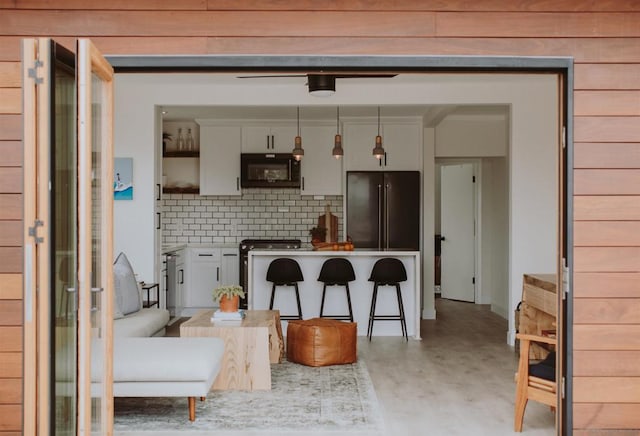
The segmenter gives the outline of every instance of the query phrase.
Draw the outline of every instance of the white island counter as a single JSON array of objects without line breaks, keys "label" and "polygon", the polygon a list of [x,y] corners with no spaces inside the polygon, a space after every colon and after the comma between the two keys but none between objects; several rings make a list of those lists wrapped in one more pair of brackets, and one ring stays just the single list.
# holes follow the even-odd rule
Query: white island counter
[{"label": "white island counter", "polygon": [[[365,336],[367,332],[373,285],[368,279],[374,264],[379,259],[389,257],[398,259],[403,262],[407,272],[407,280],[400,283],[408,334],[416,339],[420,339],[420,307],[421,303],[420,274],[420,253],[416,251],[380,251],[374,250],[336,251],[284,250],[262,250],[256,249],[250,251],[248,257],[248,309],[268,309],[272,284],[266,280],[266,274],[269,264],[276,258],[285,257],[293,259],[299,263],[305,280],[299,283],[299,287],[303,318],[307,319],[319,316],[323,284],[317,280],[322,264],[329,258],[342,257],[348,259],[354,268],[356,280],[349,283],[354,319],[358,324],[358,335]],[[324,315],[347,314],[348,311],[344,287],[329,286],[327,290]],[[376,314],[383,315],[394,315],[398,313],[398,306],[394,287],[379,287]],[[274,308],[280,310],[281,315],[291,315],[297,313],[293,287],[277,287]],[[400,321],[378,321],[374,323],[373,336],[402,336]],[[283,328],[286,333],[286,321],[283,321]]]}]

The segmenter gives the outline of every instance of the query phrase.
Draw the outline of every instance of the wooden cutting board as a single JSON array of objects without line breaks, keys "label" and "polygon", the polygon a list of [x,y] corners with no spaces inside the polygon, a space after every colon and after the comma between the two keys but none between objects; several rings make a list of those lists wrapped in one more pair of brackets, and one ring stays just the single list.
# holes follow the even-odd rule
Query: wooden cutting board
[{"label": "wooden cutting board", "polygon": [[[338,241],[338,217],[330,213],[331,225],[331,232],[328,236],[330,238],[325,242],[334,242]],[[326,214],[324,214],[318,217],[318,227],[329,228],[326,224]]]}]

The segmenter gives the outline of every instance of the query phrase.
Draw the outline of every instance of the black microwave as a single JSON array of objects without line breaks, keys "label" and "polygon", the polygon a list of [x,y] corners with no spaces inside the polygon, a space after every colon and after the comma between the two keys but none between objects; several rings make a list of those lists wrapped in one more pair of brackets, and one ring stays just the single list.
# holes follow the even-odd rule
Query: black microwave
[{"label": "black microwave", "polygon": [[241,156],[241,188],[300,188],[301,182],[300,161],[295,160],[292,154],[282,153],[268,153],[264,154],[256,153],[243,153]]}]

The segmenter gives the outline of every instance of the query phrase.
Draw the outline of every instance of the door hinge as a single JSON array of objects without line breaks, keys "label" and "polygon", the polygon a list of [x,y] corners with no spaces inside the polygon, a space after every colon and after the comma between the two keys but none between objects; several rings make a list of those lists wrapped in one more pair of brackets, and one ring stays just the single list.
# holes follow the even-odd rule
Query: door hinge
[{"label": "door hinge", "polygon": [[566,147],[566,141],[567,143],[566,136],[566,127],[564,126],[562,127],[561,140],[562,148],[565,149]]},{"label": "door hinge", "polygon": [[570,269],[568,268],[566,258],[562,258],[562,296],[563,300],[566,300],[570,290]]},{"label": "door hinge", "polygon": [[475,183],[476,181],[476,177],[474,176],[472,176],[472,183]]},{"label": "door hinge", "polygon": [[566,383],[565,382],[566,380],[564,376],[561,379],[561,398],[564,399],[565,397],[565,387]]},{"label": "door hinge", "polygon": [[472,284],[475,284],[475,277],[473,277],[472,280]]},{"label": "door hinge", "polygon": [[38,227],[42,227],[44,225],[43,221],[39,220],[35,220],[34,222],[34,226],[28,228],[28,235],[34,238],[34,240],[35,244],[39,244],[44,242],[44,238],[42,237],[37,236],[38,232]]},{"label": "door hinge", "polygon": [[41,84],[45,81],[42,77],[38,77],[38,69],[42,68],[43,64],[42,62],[37,59],[36,59],[34,63],[34,67],[28,69],[28,77],[34,79],[36,85]]}]

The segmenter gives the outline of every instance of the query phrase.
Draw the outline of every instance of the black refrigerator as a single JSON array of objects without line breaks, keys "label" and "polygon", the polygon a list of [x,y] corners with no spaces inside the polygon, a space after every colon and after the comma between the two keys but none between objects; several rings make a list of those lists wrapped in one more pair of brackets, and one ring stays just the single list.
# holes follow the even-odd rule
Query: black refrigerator
[{"label": "black refrigerator", "polygon": [[347,200],[346,204],[347,230],[347,235],[352,238],[355,248],[419,250],[420,240],[420,173],[416,171],[349,171],[347,175]]}]

